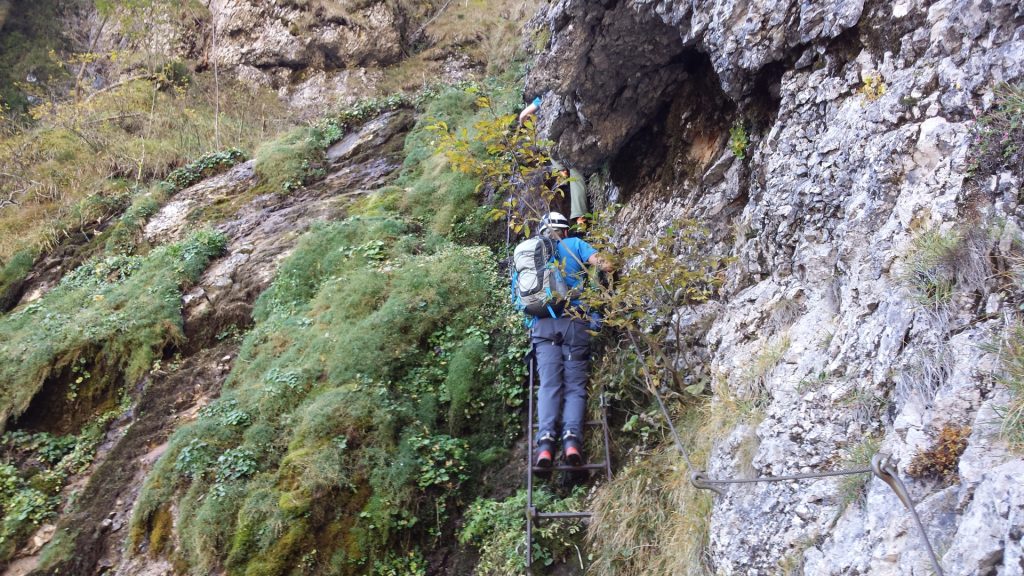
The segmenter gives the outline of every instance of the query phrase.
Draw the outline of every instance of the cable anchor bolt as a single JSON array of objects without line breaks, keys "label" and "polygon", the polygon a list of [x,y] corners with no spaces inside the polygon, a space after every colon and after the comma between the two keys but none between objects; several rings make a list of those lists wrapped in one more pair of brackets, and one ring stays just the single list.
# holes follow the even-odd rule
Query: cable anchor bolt
[{"label": "cable anchor bolt", "polygon": [[704,472],[699,470],[695,470],[690,475],[690,482],[695,488],[714,492],[720,496],[724,497],[725,493],[719,488],[707,482],[708,478]]}]

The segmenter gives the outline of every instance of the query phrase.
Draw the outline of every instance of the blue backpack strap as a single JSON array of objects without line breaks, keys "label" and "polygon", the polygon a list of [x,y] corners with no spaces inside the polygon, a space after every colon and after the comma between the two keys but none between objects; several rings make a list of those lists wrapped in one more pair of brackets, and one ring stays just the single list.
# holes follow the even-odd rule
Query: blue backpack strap
[{"label": "blue backpack strap", "polygon": [[518,270],[513,270],[512,274],[512,278],[510,290],[511,294],[511,300],[514,305],[518,305],[520,300],[517,292],[518,274]]}]

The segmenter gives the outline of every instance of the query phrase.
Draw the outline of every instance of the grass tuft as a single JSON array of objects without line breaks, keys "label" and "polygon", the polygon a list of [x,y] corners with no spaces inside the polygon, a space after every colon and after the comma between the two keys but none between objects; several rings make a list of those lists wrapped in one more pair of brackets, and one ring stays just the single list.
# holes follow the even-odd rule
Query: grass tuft
[{"label": "grass tuft", "polygon": [[1024,450],[1024,325],[1016,322],[1006,329],[999,341],[990,347],[991,351],[995,352],[999,361],[999,371],[996,376],[998,382],[1007,388],[1010,393],[1010,402],[999,412],[1002,419],[1002,435],[1016,451]]}]

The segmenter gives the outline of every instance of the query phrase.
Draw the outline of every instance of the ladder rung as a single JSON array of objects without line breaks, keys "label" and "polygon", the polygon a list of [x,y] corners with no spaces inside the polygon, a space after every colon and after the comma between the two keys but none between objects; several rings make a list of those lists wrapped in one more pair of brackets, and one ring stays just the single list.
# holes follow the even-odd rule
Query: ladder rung
[{"label": "ladder rung", "polygon": [[606,465],[603,462],[601,463],[586,464],[579,466],[558,465],[550,467],[543,467],[533,466],[533,472],[567,471],[575,471],[592,470],[605,469]]},{"label": "ladder rung", "polygon": [[534,515],[539,519],[548,518],[588,518],[592,516],[592,512],[552,512],[548,513],[542,512],[538,512]]},{"label": "ladder rung", "polygon": [[[589,420],[584,423],[585,427],[586,426],[598,427],[603,425],[603,421],[601,420]],[[538,428],[538,424],[535,423],[533,426],[534,430]]]}]

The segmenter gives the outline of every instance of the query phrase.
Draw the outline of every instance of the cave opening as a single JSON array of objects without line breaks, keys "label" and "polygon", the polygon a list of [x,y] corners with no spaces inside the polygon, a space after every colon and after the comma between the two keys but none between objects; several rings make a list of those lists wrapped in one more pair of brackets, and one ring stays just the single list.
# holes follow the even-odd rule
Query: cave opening
[{"label": "cave opening", "polygon": [[118,392],[123,386],[123,377],[119,369],[106,363],[97,349],[81,351],[78,356],[50,374],[39,391],[35,394],[26,410],[12,422],[10,429],[34,432],[46,432],[58,435],[76,434],[93,418],[114,408],[118,401]]},{"label": "cave opening", "polygon": [[625,202],[637,192],[655,186],[661,194],[668,194],[689,182],[696,183],[727,142],[730,128],[737,112],[737,106],[722,90],[721,83],[708,55],[692,48],[681,53],[676,62],[682,64],[685,73],[674,94],[652,117],[648,123],[630,138],[610,163],[610,175],[621,191],[620,201]]}]

